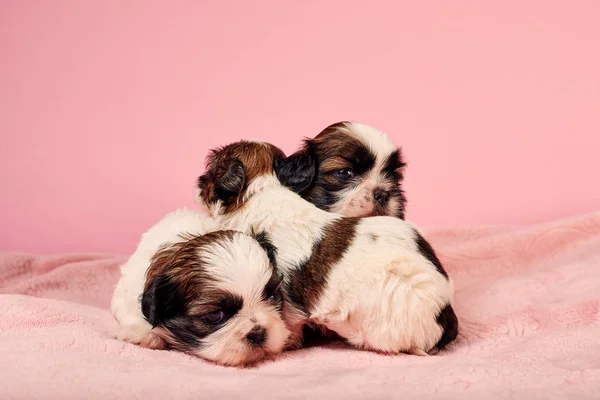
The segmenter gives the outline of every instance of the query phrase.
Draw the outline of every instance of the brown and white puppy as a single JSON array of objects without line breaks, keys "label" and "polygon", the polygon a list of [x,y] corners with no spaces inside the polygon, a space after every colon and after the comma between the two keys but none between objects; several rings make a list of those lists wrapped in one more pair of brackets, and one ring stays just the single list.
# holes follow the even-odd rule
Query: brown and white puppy
[{"label": "brown and white puppy", "polygon": [[380,215],[388,215],[405,219],[406,200],[402,186],[405,163],[403,159],[401,149],[395,145],[387,135],[370,126],[356,122],[345,121],[330,125],[314,138],[305,140],[303,147],[280,164],[278,170],[278,177],[282,183],[321,209],[351,217],[362,217]]},{"label": "brown and white puppy", "polygon": [[278,268],[283,277],[284,297],[283,317],[295,339],[302,340],[302,326],[313,322],[335,332],[356,347],[385,352],[404,352],[424,354],[436,348],[441,349],[457,337],[458,321],[452,307],[453,285],[431,247],[413,224],[395,217],[381,216],[366,218],[347,217],[321,210],[281,184],[276,175],[276,170],[285,156],[279,148],[267,143],[240,141],[211,152],[207,160],[207,172],[198,179],[199,200],[223,228],[258,233],[271,244]]},{"label": "brown and white puppy", "polygon": [[239,232],[216,230],[218,227],[210,217],[184,209],[169,214],[144,234],[136,251],[122,267],[122,276],[115,290],[112,302],[112,311],[120,326],[118,338],[148,348],[170,348],[225,365],[240,366],[256,362],[265,357],[282,351],[290,334],[281,317],[282,301],[281,278],[272,264],[273,256],[268,254],[270,247],[262,245],[254,238]]}]

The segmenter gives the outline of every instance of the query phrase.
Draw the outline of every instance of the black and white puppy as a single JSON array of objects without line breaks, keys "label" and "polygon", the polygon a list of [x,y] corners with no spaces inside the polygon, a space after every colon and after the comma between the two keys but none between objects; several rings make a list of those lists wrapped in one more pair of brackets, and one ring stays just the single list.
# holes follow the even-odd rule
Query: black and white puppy
[{"label": "black and white puppy", "polygon": [[111,309],[120,326],[117,338],[144,347],[157,349],[168,348],[177,350],[224,365],[241,366],[256,362],[267,356],[281,352],[285,346],[289,333],[282,319],[281,277],[275,269],[267,252],[270,248],[264,247],[254,238],[239,232],[219,230],[212,218],[190,210],[182,209],[167,215],[143,235],[136,251],[121,268],[121,277],[114,292]]},{"label": "black and white puppy", "polygon": [[345,121],[330,125],[312,139],[305,140],[302,148],[287,158],[278,168],[278,176],[281,182],[321,209],[351,217],[362,217],[380,215],[389,215],[404,219],[405,215],[406,200],[402,186],[406,164],[403,159],[401,149],[395,145],[387,135],[370,126],[356,122]]},{"label": "black and white puppy", "polygon": [[199,200],[223,228],[257,233],[271,242],[277,266],[285,281],[283,317],[295,339],[301,340],[303,324],[315,323],[333,331],[358,348],[394,353],[405,352],[424,355],[435,348],[441,349],[457,337],[458,321],[452,306],[453,285],[431,247],[413,224],[395,217],[381,216],[366,218],[345,217],[318,208],[281,184],[275,172],[285,156],[281,150],[268,143],[241,141],[213,151],[207,159],[207,172],[198,179]]}]

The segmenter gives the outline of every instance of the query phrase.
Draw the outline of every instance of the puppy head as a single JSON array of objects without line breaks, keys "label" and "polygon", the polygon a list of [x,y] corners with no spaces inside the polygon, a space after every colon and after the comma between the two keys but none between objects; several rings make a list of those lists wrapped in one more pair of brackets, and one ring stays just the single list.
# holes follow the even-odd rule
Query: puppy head
[{"label": "puppy head", "polygon": [[211,151],[207,157],[205,174],[198,178],[197,187],[198,191],[197,195],[200,202],[213,216],[230,213],[241,207],[252,194],[252,190],[249,190],[249,186],[257,177],[273,173],[274,164],[286,158],[282,150],[271,144],[257,141],[240,141]]},{"label": "puppy head", "polygon": [[281,317],[283,303],[280,285],[281,281],[267,252],[272,249],[261,247],[258,241],[239,232],[229,231],[218,231],[173,244],[164,245],[154,256],[146,275],[145,288],[141,299],[142,313],[153,327],[153,331],[167,342],[168,347],[224,365],[239,366],[254,363],[268,355],[282,352],[289,333]]},{"label": "puppy head", "polygon": [[386,134],[364,124],[346,121],[330,125],[314,138],[306,140],[303,148],[284,160],[280,165],[277,172],[278,177],[281,182],[321,209],[352,217],[361,217],[377,215],[390,215],[404,219],[406,200],[402,189],[403,171],[406,165],[402,157],[401,149],[395,146]]}]

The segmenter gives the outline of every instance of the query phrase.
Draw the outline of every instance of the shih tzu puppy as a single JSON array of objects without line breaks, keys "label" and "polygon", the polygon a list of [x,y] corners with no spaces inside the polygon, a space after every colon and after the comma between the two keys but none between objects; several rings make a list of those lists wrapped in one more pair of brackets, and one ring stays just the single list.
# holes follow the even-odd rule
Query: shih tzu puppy
[{"label": "shih tzu puppy", "polygon": [[367,218],[345,217],[318,208],[281,184],[277,177],[283,168],[288,168],[283,152],[271,144],[252,141],[240,141],[212,151],[207,160],[207,170],[198,180],[199,200],[223,228],[258,234],[271,245],[279,271],[283,275],[284,295],[283,317],[295,340],[301,341],[303,325],[314,323],[335,332],[351,344],[359,348],[392,353],[404,352],[423,355],[444,347],[457,337],[458,321],[452,306],[453,285],[431,247],[414,225],[395,217],[379,216]]},{"label": "shih tzu puppy", "polygon": [[254,238],[239,232],[221,230],[211,217],[184,209],[169,214],[144,234],[135,252],[121,268],[122,275],[116,287],[111,306],[112,312],[120,326],[117,338],[145,347],[157,349],[170,348],[228,366],[241,366],[257,362],[265,357],[282,351],[290,334],[282,318],[281,278],[274,267],[272,251],[268,244],[262,245]]},{"label": "shih tzu puppy", "polygon": [[370,126],[356,122],[345,121],[330,125],[312,139],[307,139],[300,150],[288,157],[287,162],[278,171],[278,177],[282,183],[301,195],[305,199],[322,209],[349,217],[361,217],[381,215],[389,215],[404,219],[405,215],[406,199],[402,187],[403,175],[406,164],[403,159],[401,149],[395,145],[387,135]]}]

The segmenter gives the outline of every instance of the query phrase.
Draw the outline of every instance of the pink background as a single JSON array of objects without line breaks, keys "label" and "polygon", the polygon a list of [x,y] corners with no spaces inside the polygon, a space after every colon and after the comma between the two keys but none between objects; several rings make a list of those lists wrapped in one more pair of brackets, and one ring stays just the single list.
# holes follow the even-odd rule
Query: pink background
[{"label": "pink background", "polygon": [[356,119],[388,132],[404,148],[409,164],[406,183],[409,200],[408,218],[425,227],[531,223],[600,209],[600,198],[600,8],[599,1],[442,1],[437,2],[395,1],[64,1],[2,0],[0,4],[0,250],[47,252],[79,251],[128,252],[134,248],[141,232],[165,213],[180,206],[194,206],[194,180],[202,171],[207,148],[241,138],[263,138],[291,152],[303,136],[313,136],[332,121]]}]

